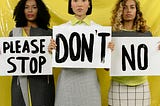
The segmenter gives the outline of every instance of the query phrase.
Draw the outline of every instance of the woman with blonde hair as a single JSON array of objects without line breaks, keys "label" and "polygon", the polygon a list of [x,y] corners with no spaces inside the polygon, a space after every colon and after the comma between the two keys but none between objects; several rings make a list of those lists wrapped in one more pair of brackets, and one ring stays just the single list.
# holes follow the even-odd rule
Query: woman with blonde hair
[{"label": "woman with blonde hair", "polygon": [[[150,104],[150,94],[149,87],[147,79],[147,76],[116,76],[111,78],[111,83],[108,95],[108,101],[110,106],[149,106]],[[138,0],[118,0],[118,1],[114,9],[113,8],[112,19],[111,23],[113,30],[113,37],[151,37],[152,35],[149,31],[149,27],[146,25],[146,21],[143,17],[143,15],[140,9],[140,5]],[[116,47],[116,43],[115,41],[115,45]]]}]

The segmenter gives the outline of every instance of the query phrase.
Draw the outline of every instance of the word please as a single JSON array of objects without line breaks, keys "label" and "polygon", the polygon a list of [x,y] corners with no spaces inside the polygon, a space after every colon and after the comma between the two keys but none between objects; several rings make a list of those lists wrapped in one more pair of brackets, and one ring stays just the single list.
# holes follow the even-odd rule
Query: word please
[{"label": "word please", "polygon": [[45,44],[45,39],[41,39],[39,40],[39,44],[37,47],[38,42],[35,38],[34,40],[31,40],[30,42],[26,40],[23,41],[25,42],[22,42],[19,40],[14,41],[6,42],[3,43],[3,53],[34,53],[32,54],[40,53],[44,54],[45,53],[44,49],[45,45],[44,42]]}]

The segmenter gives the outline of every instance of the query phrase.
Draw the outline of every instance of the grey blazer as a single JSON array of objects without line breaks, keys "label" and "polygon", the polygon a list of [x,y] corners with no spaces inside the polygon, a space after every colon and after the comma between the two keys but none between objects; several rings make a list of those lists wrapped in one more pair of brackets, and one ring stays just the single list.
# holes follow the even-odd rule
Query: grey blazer
[{"label": "grey blazer", "polygon": [[[30,36],[52,36],[52,30],[51,29],[46,30],[41,28],[33,28],[32,26],[30,30]],[[13,37],[13,34],[18,34],[16,32],[14,33],[14,31],[13,30],[16,30],[19,34],[22,34],[22,28],[15,28],[10,32],[9,37]],[[17,35],[15,35],[16,37]],[[18,36],[19,36],[19,35]]]},{"label": "grey blazer", "polygon": [[[38,76],[34,75],[36,76],[13,76],[12,80],[11,93],[11,102],[12,106],[29,106],[28,88],[31,87],[30,88],[30,92],[31,96],[32,106],[54,106],[54,101],[55,95],[54,88],[55,90],[54,84],[54,80],[53,75],[46,75]],[[52,36],[52,30],[50,29],[47,30],[39,28],[32,28],[31,26],[30,32],[30,36]],[[16,28],[12,30],[9,35],[11,37],[15,37],[22,36],[22,28]],[[29,87],[28,86],[29,83]]]}]

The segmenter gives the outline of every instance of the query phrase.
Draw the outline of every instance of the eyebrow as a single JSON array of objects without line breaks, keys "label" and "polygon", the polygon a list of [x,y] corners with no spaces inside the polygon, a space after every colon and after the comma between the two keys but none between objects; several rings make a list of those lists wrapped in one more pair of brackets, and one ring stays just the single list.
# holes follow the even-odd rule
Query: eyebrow
[{"label": "eyebrow", "polygon": [[126,4],[123,6],[137,6],[135,4],[127,5]]},{"label": "eyebrow", "polygon": [[27,4],[24,5],[27,6],[38,6],[35,4],[31,5]]}]

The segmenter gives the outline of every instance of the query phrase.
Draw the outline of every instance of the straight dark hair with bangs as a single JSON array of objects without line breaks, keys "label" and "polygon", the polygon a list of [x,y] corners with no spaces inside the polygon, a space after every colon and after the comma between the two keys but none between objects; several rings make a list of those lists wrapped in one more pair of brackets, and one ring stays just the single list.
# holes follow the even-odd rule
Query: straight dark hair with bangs
[{"label": "straight dark hair with bangs", "polygon": [[[43,29],[48,29],[50,19],[50,15],[48,9],[45,5],[43,1],[41,0],[35,0],[37,5],[38,10],[37,17],[35,21],[38,26],[39,27]],[[20,0],[16,6],[14,10],[13,16],[14,20],[16,23],[16,27],[23,27],[27,26],[27,20],[24,13],[25,5],[27,0]]]},{"label": "straight dark hair with bangs", "polygon": [[[68,5],[68,13],[73,15],[74,14],[75,14],[72,9],[71,6],[71,1],[73,0],[69,0]],[[92,12],[92,0],[89,0],[90,9],[89,7],[88,10],[86,14],[86,15],[90,15]]]}]

